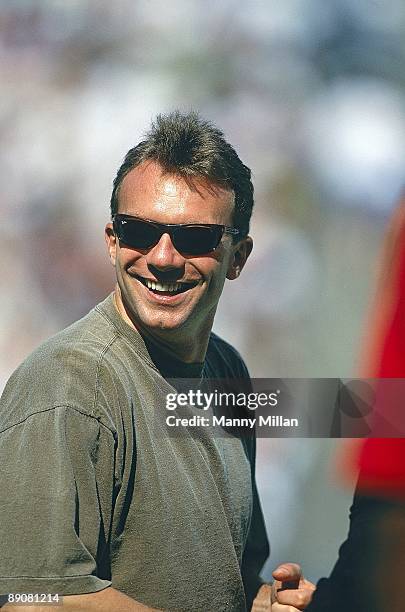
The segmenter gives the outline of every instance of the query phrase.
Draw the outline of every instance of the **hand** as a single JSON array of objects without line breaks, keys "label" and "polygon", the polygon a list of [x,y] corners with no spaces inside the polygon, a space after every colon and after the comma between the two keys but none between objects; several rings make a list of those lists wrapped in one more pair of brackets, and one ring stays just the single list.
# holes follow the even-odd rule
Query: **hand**
[{"label": "hand", "polygon": [[316,587],[313,583],[303,578],[301,568],[298,564],[290,563],[286,563],[279,566],[272,574],[275,579],[271,589],[271,600],[272,604],[271,609],[272,612],[297,612],[306,608],[310,602]]}]

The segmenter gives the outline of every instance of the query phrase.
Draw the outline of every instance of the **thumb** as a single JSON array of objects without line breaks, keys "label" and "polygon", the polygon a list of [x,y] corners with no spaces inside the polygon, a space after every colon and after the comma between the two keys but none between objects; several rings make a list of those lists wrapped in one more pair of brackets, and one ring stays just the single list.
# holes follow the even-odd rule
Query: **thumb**
[{"label": "thumb", "polygon": [[295,589],[299,588],[299,583],[302,576],[302,571],[300,565],[293,563],[283,563],[274,570],[272,574],[275,579],[283,583],[282,586],[283,589]]}]

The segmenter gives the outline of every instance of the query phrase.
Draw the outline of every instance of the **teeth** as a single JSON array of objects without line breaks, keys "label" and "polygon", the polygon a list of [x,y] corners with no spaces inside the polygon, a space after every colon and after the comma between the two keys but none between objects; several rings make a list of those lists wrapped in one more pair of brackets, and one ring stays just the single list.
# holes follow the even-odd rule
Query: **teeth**
[{"label": "teeth", "polygon": [[163,283],[152,281],[145,279],[144,282],[149,289],[162,292],[174,292],[178,291],[181,287],[183,283]]}]

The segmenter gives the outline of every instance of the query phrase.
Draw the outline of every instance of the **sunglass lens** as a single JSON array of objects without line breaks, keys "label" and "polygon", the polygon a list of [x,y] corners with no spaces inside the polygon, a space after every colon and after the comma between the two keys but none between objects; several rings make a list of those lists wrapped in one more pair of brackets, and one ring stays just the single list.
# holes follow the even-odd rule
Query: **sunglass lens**
[{"label": "sunglass lens", "polygon": [[157,227],[147,222],[133,219],[126,221],[121,224],[120,240],[129,246],[141,249],[149,248],[155,244],[160,239],[160,233]]},{"label": "sunglass lens", "polygon": [[175,248],[179,251],[186,254],[195,255],[208,253],[214,250],[218,245],[221,239],[223,232],[222,227],[205,227],[199,226],[193,227],[188,226],[183,228],[178,228],[174,233],[173,239]]}]

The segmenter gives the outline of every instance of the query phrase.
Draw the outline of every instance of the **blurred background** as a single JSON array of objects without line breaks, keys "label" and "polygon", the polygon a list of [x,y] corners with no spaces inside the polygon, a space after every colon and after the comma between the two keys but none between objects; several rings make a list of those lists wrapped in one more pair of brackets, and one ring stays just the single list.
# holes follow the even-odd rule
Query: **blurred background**
[{"label": "blurred background", "polygon": [[[127,150],[139,141],[157,112],[195,109],[219,126],[253,172],[256,200],[252,232],[255,250],[239,281],[227,285],[214,328],[241,351],[254,377],[353,377],[368,303],[373,289],[375,263],[388,217],[399,199],[405,175],[405,4],[400,0],[284,0],[218,1],[98,0],[4,0],[0,2],[1,95],[0,104],[1,242],[3,246],[0,313],[0,389],[16,366],[38,343],[86,313],[113,288],[113,270],[108,263],[103,238],[113,177]],[[279,561],[301,561],[308,577],[315,580],[329,572],[347,528],[347,516],[352,490],[335,482],[331,467],[338,443],[331,440],[259,440],[258,479],[273,552],[265,573],[266,578]]]}]

